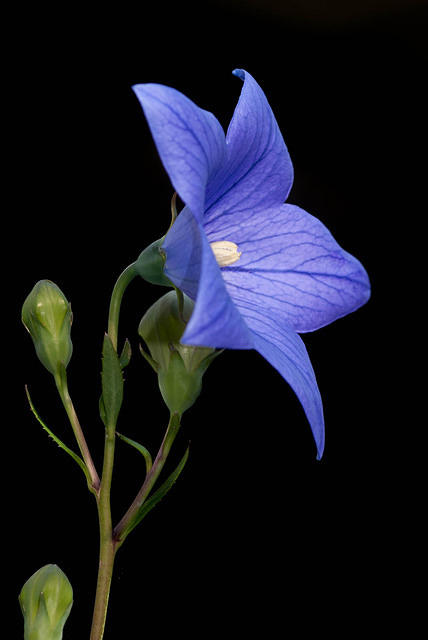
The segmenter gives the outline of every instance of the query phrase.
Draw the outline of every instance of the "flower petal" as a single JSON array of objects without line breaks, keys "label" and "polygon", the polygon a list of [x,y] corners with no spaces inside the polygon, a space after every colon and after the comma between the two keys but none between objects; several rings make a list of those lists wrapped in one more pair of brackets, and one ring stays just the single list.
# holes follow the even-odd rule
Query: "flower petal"
[{"label": "flower petal", "polygon": [[211,231],[215,230],[218,216],[246,214],[256,209],[267,208],[282,204],[287,197],[293,182],[293,169],[289,154],[270,106],[261,88],[250,74],[242,70],[235,70],[234,74],[241,78],[244,82],[240,97],[227,132],[227,161],[218,175],[210,182],[207,194],[207,210],[204,221]]},{"label": "flower petal", "polygon": [[193,300],[196,300],[199,284],[201,268],[202,242],[200,229],[189,207],[185,207],[179,214],[177,218],[167,234],[162,245],[162,250],[166,253],[165,273],[170,280],[181,290]]},{"label": "flower petal", "polygon": [[189,209],[185,207],[164,239],[163,248],[167,256],[165,272],[175,284],[196,301],[195,308],[182,340],[186,344],[224,348],[254,348],[276,368],[293,389],[301,403],[312,428],[320,459],[324,444],[324,428],[322,403],[312,366],[302,340],[285,321],[280,324],[271,316],[268,308],[240,305],[238,311],[225,287],[221,271],[217,264],[204,232]]},{"label": "flower petal", "polygon": [[[370,283],[366,272],[358,260],[341,248],[327,229],[318,219],[296,206],[287,204],[279,208],[264,211],[244,220],[237,220],[223,229],[220,239],[234,241],[242,255],[236,263],[222,269],[227,288],[232,298],[240,309],[266,309],[280,321],[286,320],[294,330],[300,332],[313,331],[353,311],[365,303],[370,295]],[[208,237],[209,241],[216,241],[218,233]]]},{"label": "flower petal", "polygon": [[279,324],[263,309],[256,312],[246,313],[245,319],[248,325],[252,329],[254,340],[254,347],[281,375],[288,383],[296,394],[304,410],[311,427],[318,453],[317,458],[320,459],[323,453],[324,445],[324,422],[322,402],[316,379],[305,345],[299,336],[285,323]]},{"label": "flower petal", "polygon": [[208,346],[218,348],[236,348],[241,349],[252,348],[252,338],[245,323],[226,290],[222,275],[203,230],[196,220],[189,208],[185,208],[179,215],[166,237],[162,247],[166,254],[165,273],[174,283],[195,301],[195,307],[182,339],[183,343],[200,346]]},{"label": "flower petal", "polygon": [[182,199],[192,210],[199,220],[202,216],[205,202],[205,191],[208,181],[212,178],[224,161],[226,152],[226,145],[224,132],[220,124],[213,114],[198,107],[184,95],[172,88],[157,84],[140,84],[132,87],[143,109],[163,164],[175,189]]}]

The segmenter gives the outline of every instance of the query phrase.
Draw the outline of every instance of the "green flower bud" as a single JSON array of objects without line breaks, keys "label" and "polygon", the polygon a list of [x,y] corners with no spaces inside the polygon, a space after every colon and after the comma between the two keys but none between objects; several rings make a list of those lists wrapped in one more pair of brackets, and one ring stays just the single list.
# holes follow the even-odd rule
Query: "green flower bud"
[{"label": "green flower bud", "polygon": [[158,374],[158,380],[161,393],[164,400],[171,413],[177,413],[181,416],[183,412],[193,405],[200,393],[203,375],[210,363],[218,353],[213,348],[184,345],[180,341],[192,312],[194,304],[185,294],[182,312],[180,314],[176,291],[170,291],[153,304],[141,320],[138,331],[140,336],[144,339],[150,352],[151,362]]},{"label": "green flower bud", "polygon": [[142,251],[135,264],[135,268],[140,276],[147,281],[153,284],[165,286],[172,286],[171,281],[165,276],[164,271],[165,257],[162,252],[161,247],[164,237],[154,242]]},{"label": "green flower bud", "polygon": [[61,640],[63,635],[63,627],[69,615],[73,602],[73,591],[70,583],[66,576],[57,565],[49,564],[40,569],[30,577],[24,585],[19,596],[19,600],[24,619],[24,640]]},{"label": "green flower bud", "polygon": [[57,374],[61,365],[67,366],[72,354],[72,344],[70,335],[72,320],[71,306],[59,288],[52,282],[48,280],[40,280],[35,286],[24,302],[22,310],[22,320],[33,340],[37,355],[44,366],[53,374]]}]

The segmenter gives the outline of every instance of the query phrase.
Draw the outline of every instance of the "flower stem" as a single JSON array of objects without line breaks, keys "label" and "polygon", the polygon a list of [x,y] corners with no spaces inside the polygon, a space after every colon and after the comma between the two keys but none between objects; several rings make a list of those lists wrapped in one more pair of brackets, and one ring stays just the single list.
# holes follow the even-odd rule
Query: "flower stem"
[{"label": "flower stem", "polygon": [[112,524],[110,498],[111,484],[114,460],[115,438],[115,426],[106,428],[106,434],[103,469],[99,497],[98,506],[100,541],[99,566],[97,585],[90,640],[102,640],[105,624],[116,549],[112,534]]},{"label": "flower stem", "polygon": [[99,489],[100,483],[99,477],[94,464],[79,421],[69,393],[66,371],[64,369],[55,376],[55,382],[59,393],[74,433],[84,461],[89,473],[91,480],[90,490],[96,495]]},{"label": "flower stem", "polygon": [[108,334],[114,347],[117,351],[119,317],[121,304],[124,292],[131,281],[138,275],[134,265],[137,263],[131,263],[122,273],[119,277],[114,287],[112,294],[109,311],[108,328]]},{"label": "flower stem", "polygon": [[114,529],[113,536],[116,542],[118,548],[123,542],[127,534],[130,530],[132,524],[137,515],[139,510],[145,501],[154,485],[162,470],[173,443],[180,427],[180,416],[176,413],[172,413],[169,422],[164,438],[154,462],[149,472],[146,476],[144,483],[126,513]]}]

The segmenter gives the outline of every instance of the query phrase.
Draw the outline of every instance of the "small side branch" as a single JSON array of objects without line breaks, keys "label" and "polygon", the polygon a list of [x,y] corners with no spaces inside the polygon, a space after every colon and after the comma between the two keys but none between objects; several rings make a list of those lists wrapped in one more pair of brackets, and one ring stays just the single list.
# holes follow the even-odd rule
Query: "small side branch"
[{"label": "small side branch", "polygon": [[150,470],[147,474],[143,484],[129,508],[123,517],[114,529],[113,536],[116,542],[117,546],[121,545],[133,526],[134,521],[138,518],[139,511],[147,498],[162,470],[176,436],[180,427],[180,416],[176,413],[170,415],[169,423],[164,438],[157,455]]}]

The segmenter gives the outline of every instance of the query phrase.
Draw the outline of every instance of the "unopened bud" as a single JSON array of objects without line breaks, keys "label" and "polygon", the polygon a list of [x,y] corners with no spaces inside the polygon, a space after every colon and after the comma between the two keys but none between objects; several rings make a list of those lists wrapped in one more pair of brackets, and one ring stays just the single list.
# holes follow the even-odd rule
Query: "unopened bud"
[{"label": "unopened bud", "polygon": [[71,330],[72,318],[71,306],[60,289],[52,282],[48,280],[40,280],[35,286],[24,302],[22,310],[22,320],[33,340],[37,355],[45,367],[54,375],[58,372],[60,365],[67,366],[72,354]]},{"label": "unopened bud", "polygon": [[61,640],[63,635],[63,627],[69,615],[73,602],[73,591],[70,583],[66,576],[57,565],[49,564],[40,569],[30,577],[24,585],[19,596],[19,600],[24,619],[24,640]]},{"label": "unopened bud", "polygon": [[179,309],[176,291],[170,291],[153,304],[141,320],[138,332],[145,342],[150,352],[151,358],[157,371],[160,390],[163,398],[171,413],[181,414],[193,405],[200,393],[202,384],[202,377],[208,366],[217,353],[213,348],[184,345],[180,341],[195,304],[184,294],[182,309]]}]

